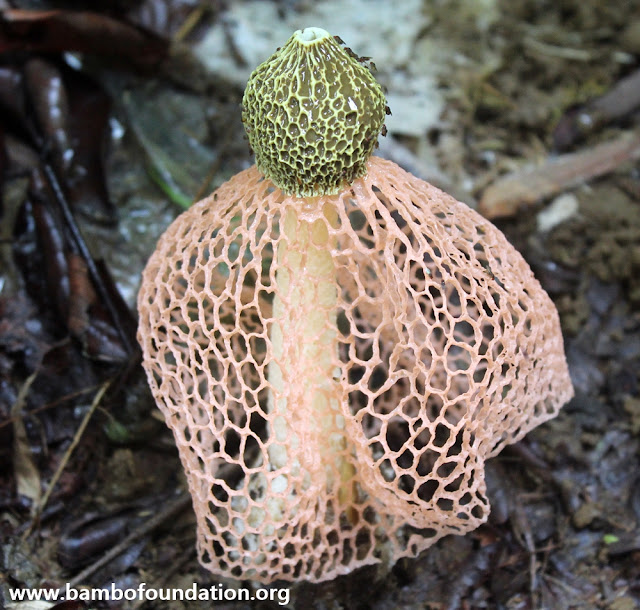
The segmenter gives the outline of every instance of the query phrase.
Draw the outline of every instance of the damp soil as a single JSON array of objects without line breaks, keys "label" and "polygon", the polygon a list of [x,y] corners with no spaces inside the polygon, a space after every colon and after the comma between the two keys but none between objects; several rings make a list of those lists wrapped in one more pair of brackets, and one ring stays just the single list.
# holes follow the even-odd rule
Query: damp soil
[{"label": "damp soil", "polygon": [[[550,199],[520,207],[514,216],[494,220],[525,257],[558,307],[575,395],[559,414],[487,464],[488,495],[493,509],[488,523],[464,537],[446,537],[416,559],[403,559],[391,568],[365,568],[327,583],[287,585],[292,607],[326,609],[563,608],[640,609],[640,172],[630,160],[609,173],[556,193],[573,197],[572,213],[541,230],[538,215],[550,205]],[[51,265],[34,251],[28,228],[40,217],[21,207],[31,191],[26,175],[6,173],[3,190],[0,313],[0,520],[2,599],[8,604],[8,588],[58,587],[69,581],[79,586],[154,587],[238,587],[238,583],[215,578],[198,566],[195,550],[195,523],[174,441],[154,406],[136,354],[121,337],[130,331],[130,320],[109,330],[108,316],[98,324],[91,316],[99,309],[90,290],[76,290],[86,315],[70,329],[65,307],[52,305]],[[471,205],[499,175],[554,156],[554,128],[567,112],[609,92],[619,80],[640,69],[640,12],[629,3],[516,1],[475,3],[470,15],[458,2],[436,4],[420,37],[441,38],[457,51],[445,80],[435,79],[445,103],[437,122],[418,133],[391,133],[388,137],[422,168],[432,165]],[[133,311],[139,275],[152,246],[186,199],[206,192],[252,162],[238,115],[242,89],[188,61],[158,73],[134,73],[96,61],[83,66],[112,97],[104,176],[117,221],[108,222],[79,211],[77,221],[95,259],[103,259],[123,304]],[[640,126],[639,116],[631,111],[575,140],[572,150],[585,150]],[[172,8],[162,34],[172,36],[198,8],[197,2],[141,3]],[[101,604],[110,608],[211,608],[211,602]],[[201,30],[227,17],[222,2],[201,15]],[[277,15],[304,14],[308,2],[276,2]],[[274,608],[278,602],[220,602],[215,608]],[[180,146],[181,165],[200,170],[181,176],[171,151]],[[197,29],[181,44],[194,46],[202,32]],[[201,81],[189,85],[190,70]],[[61,253],[50,243],[49,256]]]}]

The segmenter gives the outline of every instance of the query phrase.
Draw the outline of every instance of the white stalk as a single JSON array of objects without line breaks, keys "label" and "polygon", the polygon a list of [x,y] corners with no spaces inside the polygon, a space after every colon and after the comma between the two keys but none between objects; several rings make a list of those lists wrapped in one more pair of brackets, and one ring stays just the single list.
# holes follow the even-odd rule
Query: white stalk
[{"label": "white stalk", "polygon": [[[273,358],[268,367],[268,379],[273,388],[269,409],[276,414],[272,422],[272,443],[269,448],[269,462],[274,470],[283,470],[298,479],[303,465],[305,474],[299,487],[290,493],[303,494],[314,483],[323,482],[327,491],[334,490],[336,473],[339,473],[338,499],[341,503],[349,501],[350,487],[355,471],[347,456],[349,444],[345,434],[345,423],[340,406],[343,399],[338,354],[337,307],[337,290],[336,270],[331,252],[334,241],[327,228],[337,216],[335,208],[328,204],[324,206],[324,216],[312,221],[301,219],[292,207],[286,209],[282,223],[282,238],[278,244],[276,281],[277,290],[273,306],[274,321],[270,330]],[[269,502],[269,509],[276,520],[285,517],[284,499],[280,495]],[[286,489],[288,482],[286,473],[274,481],[276,489]]]}]

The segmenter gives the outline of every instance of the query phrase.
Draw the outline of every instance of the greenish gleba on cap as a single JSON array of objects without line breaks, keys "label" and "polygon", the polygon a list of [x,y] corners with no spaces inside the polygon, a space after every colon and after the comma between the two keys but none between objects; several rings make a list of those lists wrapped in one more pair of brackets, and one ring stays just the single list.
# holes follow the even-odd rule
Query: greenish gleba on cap
[{"label": "greenish gleba on cap", "polygon": [[347,51],[327,32],[320,28],[310,27],[295,32],[285,45],[255,70],[249,79],[243,98],[243,121],[260,171],[285,193],[302,197],[337,194],[346,185],[366,173],[366,162],[373,150],[383,126],[386,108],[385,95],[369,69],[362,65],[354,54]]}]

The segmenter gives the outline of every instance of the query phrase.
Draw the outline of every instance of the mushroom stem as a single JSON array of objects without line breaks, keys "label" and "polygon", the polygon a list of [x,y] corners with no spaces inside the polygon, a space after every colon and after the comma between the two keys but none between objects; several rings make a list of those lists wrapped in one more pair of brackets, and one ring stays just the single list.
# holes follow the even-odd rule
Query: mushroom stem
[{"label": "mushroom stem", "polygon": [[[315,220],[306,220],[292,207],[284,211],[281,223],[282,236],[277,249],[276,293],[273,306],[273,323],[269,332],[274,353],[268,369],[268,380],[273,389],[268,409],[279,414],[274,420],[272,433],[277,441],[269,447],[269,460],[273,469],[287,469],[294,478],[302,481],[294,493],[301,493],[324,482],[327,493],[337,489],[338,503],[349,506],[352,499],[355,470],[351,460],[352,452],[345,432],[345,421],[339,405],[343,401],[338,351],[337,308],[338,291],[335,266],[331,252],[336,240],[329,232],[329,226],[337,224],[336,208],[328,202]],[[272,511],[285,500],[280,497],[269,507]],[[300,465],[306,472],[300,480]]]}]

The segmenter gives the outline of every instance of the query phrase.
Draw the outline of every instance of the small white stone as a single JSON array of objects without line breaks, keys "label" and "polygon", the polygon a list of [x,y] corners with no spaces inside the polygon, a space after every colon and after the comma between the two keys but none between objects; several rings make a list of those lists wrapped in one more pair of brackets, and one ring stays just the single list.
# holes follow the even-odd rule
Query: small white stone
[{"label": "small white stone", "polygon": [[570,193],[565,193],[556,198],[544,209],[537,214],[537,226],[538,232],[544,233],[549,231],[553,228],[570,218],[578,211],[579,205],[578,200],[574,194]]}]

